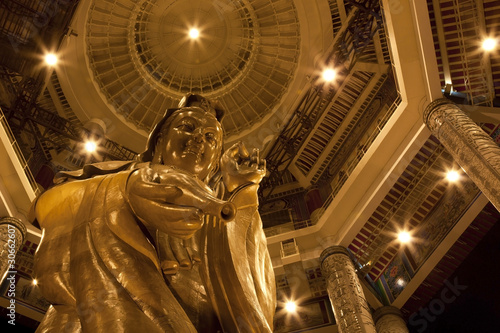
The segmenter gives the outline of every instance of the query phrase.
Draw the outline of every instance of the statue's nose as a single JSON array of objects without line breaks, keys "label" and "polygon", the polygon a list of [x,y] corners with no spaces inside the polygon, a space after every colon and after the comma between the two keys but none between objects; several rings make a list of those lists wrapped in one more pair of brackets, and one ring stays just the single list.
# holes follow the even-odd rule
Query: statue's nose
[{"label": "statue's nose", "polygon": [[199,128],[195,130],[193,134],[194,138],[194,140],[199,143],[205,142],[204,141],[204,136],[203,129],[201,128]]}]

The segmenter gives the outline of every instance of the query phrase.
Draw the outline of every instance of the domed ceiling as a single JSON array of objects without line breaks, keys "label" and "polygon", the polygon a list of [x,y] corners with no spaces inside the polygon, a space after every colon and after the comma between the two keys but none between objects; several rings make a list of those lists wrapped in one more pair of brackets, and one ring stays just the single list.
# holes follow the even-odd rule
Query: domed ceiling
[{"label": "domed ceiling", "polygon": [[[297,66],[300,46],[299,23],[294,1],[278,0],[233,1],[227,0],[153,0],[137,1],[131,0],[99,1],[95,0],[91,3],[86,22],[86,43],[88,60],[95,80],[108,101],[116,111],[139,128],[149,131],[162,115],[166,108],[176,106],[181,97],[188,92],[197,93],[219,100],[226,109],[224,124],[226,135],[237,134],[251,126],[264,117],[277,104],[289,85]],[[199,38],[190,38],[188,32],[193,28],[199,29]]]}]

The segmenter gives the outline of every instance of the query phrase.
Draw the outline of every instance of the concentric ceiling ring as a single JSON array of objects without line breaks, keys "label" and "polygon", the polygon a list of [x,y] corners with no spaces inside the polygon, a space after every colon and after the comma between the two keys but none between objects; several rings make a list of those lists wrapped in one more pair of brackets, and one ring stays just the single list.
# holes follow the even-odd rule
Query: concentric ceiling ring
[{"label": "concentric ceiling ring", "polygon": [[[240,73],[248,69],[248,64],[255,47],[255,40],[253,32],[254,21],[246,7],[238,7],[238,2],[234,2],[234,7],[225,8],[210,1],[192,0],[192,10],[186,10],[184,1],[177,0],[167,6],[160,7],[154,5],[151,0],[144,2],[138,14],[134,28],[134,42],[132,48],[136,50],[134,54],[138,59],[140,65],[148,72],[148,77],[152,78],[173,94],[183,94],[190,92],[208,94],[235,83]],[[188,37],[189,28],[196,28],[200,30],[200,37],[195,40]]]},{"label": "concentric ceiling ring", "polygon": [[[171,0],[167,1],[149,0],[138,2],[131,0],[99,1],[94,0],[89,11],[86,36],[90,66],[101,91],[118,112],[142,129],[150,130],[163,114],[166,108],[175,106],[186,92],[200,93],[219,100],[227,110],[224,125],[227,134],[236,134],[249,127],[270,112],[284,93],[293,76],[298,60],[300,46],[299,27],[296,10],[292,1],[278,0],[233,1],[229,0]],[[187,33],[192,26],[200,29],[200,37],[196,40],[189,39]]]}]

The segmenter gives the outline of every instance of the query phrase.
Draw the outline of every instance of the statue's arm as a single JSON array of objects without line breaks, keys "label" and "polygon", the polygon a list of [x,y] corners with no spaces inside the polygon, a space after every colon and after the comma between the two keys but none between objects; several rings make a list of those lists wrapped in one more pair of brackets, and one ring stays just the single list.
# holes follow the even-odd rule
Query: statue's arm
[{"label": "statue's arm", "polygon": [[211,190],[192,176],[188,174],[165,166],[156,165],[152,167],[143,167],[132,172],[128,178],[125,191],[127,199],[133,212],[147,227],[158,230],[179,238],[188,239],[202,227],[204,215],[213,215],[229,221],[233,219],[235,212],[235,208],[233,204],[218,199],[212,195]]},{"label": "statue's arm", "polygon": [[51,188],[40,195],[33,204],[34,217],[36,218],[42,229],[45,228],[61,227],[65,225],[71,226],[70,225],[80,207],[85,192],[85,182],[80,181],[61,184]]}]

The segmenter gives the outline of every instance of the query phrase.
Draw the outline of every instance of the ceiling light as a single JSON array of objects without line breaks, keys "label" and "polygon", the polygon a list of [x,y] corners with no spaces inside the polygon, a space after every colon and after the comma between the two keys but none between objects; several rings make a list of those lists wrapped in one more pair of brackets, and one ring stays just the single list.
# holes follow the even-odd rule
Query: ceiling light
[{"label": "ceiling light", "polygon": [[290,313],[295,312],[296,310],[296,306],[295,302],[291,301],[287,301],[286,306],[285,304],[285,309]]},{"label": "ceiling light", "polygon": [[494,38],[488,38],[483,41],[482,46],[483,50],[487,51],[491,51],[495,49],[496,47],[497,42],[496,41]]},{"label": "ceiling light", "polygon": [[399,286],[404,286],[405,284],[405,283],[404,279],[400,278],[396,281]]},{"label": "ceiling light", "polygon": [[85,144],[85,150],[90,153],[94,152],[95,150],[96,152],[97,147],[96,143],[92,141],[87,141]]},{"label": "ceiling light", "polygon": [[322,75],[324,80],[328,82],[329,82],[333,81],[336,75],[336,74],[335,70],[331,69],[327,69],[325,70],[324,70]]},{"label": "ceiling light", "polygon": [[46,54],[44,59],[47,65],[52,66],[56,65],[58,60],[57,56],[53,53],[49,53],[47,54]]},{"label": "ceiling light", "polygon": [[404,231],[403,231],[398,234],[398,240],[402,243],[407,243],[411,240],[411,236],[408,232]]},{"label": "ceiling light", "polygon": [[189,30],[189,37],[192,39],[197,39],[199,37],[200,33],[198,29],[194,28],[193,28]]},{"label": "ceiling light", "polygon": [[32,284],[36,286],[38,282],[36,279],[33,279],[32,282]]},{"label": "ceiling light", "polygon": [[450,171],[449,171],[446,176],[447,180],[451,182],[456,182],[460,177],[459,173],[456,171],[452,171],[454,170]]}]

